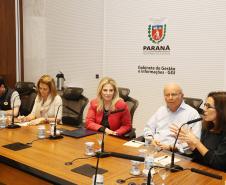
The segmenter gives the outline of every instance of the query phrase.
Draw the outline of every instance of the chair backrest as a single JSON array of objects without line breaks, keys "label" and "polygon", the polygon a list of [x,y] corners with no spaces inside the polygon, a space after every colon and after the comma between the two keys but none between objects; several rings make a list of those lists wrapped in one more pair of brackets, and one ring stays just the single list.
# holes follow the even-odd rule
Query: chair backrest
[{"label": "chair backrest", "polygon": [[198,98],[184,97],[184,102],[189,105],[196,109],[200,114],[202,113],[202,109],[200,107],[203,102],[203,100]]},{"label": "chair backrest", "polygon": [[83,90],[84,89],[77,87],[68,87],[66,88],[65,88],[62,95],[63,105],[63,109],[62,122],[65,124],[73,126],[80,126],[83,122],[83,113],[85,108],[88,103],[88,98],[83,95],[82,96]]},{"label": "chair backrest", "polygon": [[20,95],[21,103],[20,110],[19,108],[20,115],[22,115],[26,116],[31,113],[35,100],[37,94],[36,92],[35,83],[31,82],[17,82],[15,85],[15,90],[18,91],[19,95]]},{"label": "chair backrest", "polygon": [[133,121],[133,118],[135,111],[137,108],[139,104],[138,100],[135,99],[129,96],[130,90],[131,89],[120,87],[118,88],[119,92],[119,95],[127,104],[129,108],[131,116],[131,120]]}]

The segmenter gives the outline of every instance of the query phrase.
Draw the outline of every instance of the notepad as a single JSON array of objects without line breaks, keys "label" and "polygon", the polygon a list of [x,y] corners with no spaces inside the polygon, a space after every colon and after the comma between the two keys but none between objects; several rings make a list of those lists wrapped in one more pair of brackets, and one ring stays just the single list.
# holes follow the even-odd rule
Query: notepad
[{"label": "notepad", "polygon": [[123,144],[125,146],[136,147],[137,148],[144,145],[144,143],[139,141],[134,140],[130,140],[132,141],[129,141]]},{"label": "notepad", "polygon": [[16,125],[23,126],[29,126],[30,124],[30,122],[19,122],[21,123],[17,122],[19,123],[15,123]]},{"label": "notepad", "polygon": [[[161,156],[154,159],[154,162],[163,166],[169,165],[171,162],[171,156],[165,155],[163,156]],[[175,163],[180,161],[180,159],[175,157],[174,160]]]},{"label": "notepad", "polygon": [[64,131],[60,134],[72,137],[79,138],[91,135],[98,133],[97,132],[85,129],[86,128],[78,128],[80,129],[72,130],[62,130]]}]

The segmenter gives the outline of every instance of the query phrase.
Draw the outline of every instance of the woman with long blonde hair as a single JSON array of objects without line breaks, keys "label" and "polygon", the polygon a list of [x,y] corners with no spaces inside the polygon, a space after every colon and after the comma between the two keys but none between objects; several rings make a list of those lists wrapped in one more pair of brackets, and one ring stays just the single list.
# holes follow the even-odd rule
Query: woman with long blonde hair
[{"label": "woman with long blonde hair", "polygon": [[97,97],[90,102],[90,106],[86,117],[86,128],[90,129],[90,130],[106,132],[108,134],[121,136],[131,130],[131,116],[127,105],[119,96],[118,88],[116,82],[112,78],[108,77],[104,77],[100,82],[97,89]]}]

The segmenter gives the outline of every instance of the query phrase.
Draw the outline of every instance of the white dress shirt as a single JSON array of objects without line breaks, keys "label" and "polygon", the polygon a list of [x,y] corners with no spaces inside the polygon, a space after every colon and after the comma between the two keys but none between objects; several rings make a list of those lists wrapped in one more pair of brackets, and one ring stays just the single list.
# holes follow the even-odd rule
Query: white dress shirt
[{"label": "white dress shirt", "polygon": [[[173,123],[174,124],[178,125],[179,128],[182,124],[200,117],[199,113],[193,108],[190,106],[184,103],[184,101],[183,101],[177,111],[175,112],[170,111],[166,105],[159,108],[149,120],[146,125],[144,129],[144,136],[151,135],[155,138],[154,139],[159,141],[164,144],[171,145],[171,146],[175,143],[175,138],[170,131],[170,127]],[[185,125],[184,127],[186,126],[191,127],[193,133],[199,138],[200,138],[201,134],[201,121],[189,125]]]}]

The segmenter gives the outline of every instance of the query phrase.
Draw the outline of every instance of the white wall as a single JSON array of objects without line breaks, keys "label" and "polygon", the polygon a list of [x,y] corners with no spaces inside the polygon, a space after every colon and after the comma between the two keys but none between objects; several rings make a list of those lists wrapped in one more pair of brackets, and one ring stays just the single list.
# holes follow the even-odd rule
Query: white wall
[{"label": "white wall", "polygon": [[103,46],[103,0],[93,0],[92,1],[86,0],[56,0],[54,1],[46,1],[46,38],[47,66],[47,72],[55,76],[58,71],[62,71],[64,74],[66,79],[65,83],[69,86],[73,86],[84,87],[85,91],[84,92],[87,97],[94,97],[96,93],[96,88],[98,80],[95,78],[95,74],[102,74]]},{"label": "white wall", "polygon": [[[141,133],[144,125],[157,108],[163,103],[162,90],[163,84],[173,81],[178,82],[182,87],[186,96],[205,98],[208,92],[214,90],[225,89],[225,83],[224,76],[225,62],[226,40],[224,33],[226,29],[225,19],[226,1],[209,1],[205,0],[197,1],[193,0],[189,1],[169,0],[170,1],[144,0],[137,1],[129,0],[112,0],[110,1],[105,1],[105,25],[104,38],[105,42],[104,51],[104,73],[114,77],[118,82],[122,86],[130,87],[132,95],[138,99],[140,104],[135,114],[134,121],[139,133]],[[163,44],[169,44],[171,50],[170,55],[144,55],[141,48],[145,45],[153,45],[148,38],[148,25],[152,23],[151,18],[165,18],[167,26],[166,37]],[[139,74],[137,70],[137,65],[164,66],[174,66],[176,69],[176,75],[171,75]]]},{"label": "white wall", "polygon": [[[85,94],[90,99],[95,96],[98,80],[94,78],[96,74],[111,76],[117,81],[119,86],[131,88],[131,96],[139,100],[139,105],[134,117],[134,124],[138,131],[138,135],[142,133],[143,128],[148,119],[161,104],[163,104],[162,89],[165,83],[172,81],[178,82],[183,88],[186,96],[196,97],[204,99],[209,91],[225,89],[225,81],[226,77],[224,73],[225,69],[226,38],[224,35],[226,28],[225,20],[226,16],[226,1],[216,0],[202,0],[198,1],[194,0],[187,1],[171,0],[167,1],[147,0],[95,0],[91,1],[87,0],[54,0],[50,1],[42,0],[24,0],[24,7],[25,69],[25,80],[34,80],[45,72],[55,76],[60,69],[65,74],[67,85],[71,85],[83,87]],[[153,24],[153,19],[164,18],[164,22],[167,26],[165,39],[159,45],[169,45],[171,50],[169,55],[164,54],[160,55],[143,53],[143,46],[152,46],[157,44],[152,44],[148,37],[148,25]],[[137,67],[140,65],[151,66],[172,66],[176,68],[176,75],[171,75],[165,74],[161,75],[138,73]]]},{"label": "white wall", "polygon": [[46,40],[45,9],[45,0],[23,0],[23,24],[24,52],[24,79],[27,81],[31,81],[36,82],[40,75],[46,73],[46,63],[47,65],[46,56]]},{"label": "white wall", "polygon": [[24,12],[24,32],[25,80],[28,81],[37,81],[42,74],[46,73],[55,77],[60,70],[64,73],[66,79],[65,84],[68,86],[76,86],[85,88],[84,94],[89,97],[94,97],[96,93],[96,89],[99,79],[95,79],[97,73],[102,77],[103,49],[103,0],[81,0],[29,0],[24,0],[23,4]]}]

